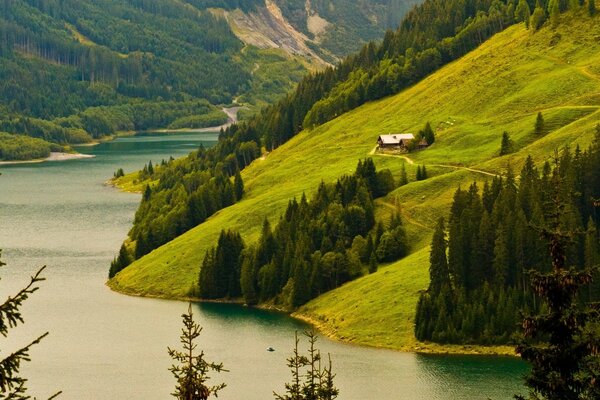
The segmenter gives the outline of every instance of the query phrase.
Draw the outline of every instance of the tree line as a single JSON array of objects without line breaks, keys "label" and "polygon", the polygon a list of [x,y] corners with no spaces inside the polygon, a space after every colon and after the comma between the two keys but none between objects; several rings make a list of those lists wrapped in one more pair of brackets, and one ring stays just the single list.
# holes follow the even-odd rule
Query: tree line
[{"label": "tree line", "polygon": [[276,227],[272,228],[268,220],[264,221],[260,237],[256,245],[247,247],[238,232],[223,230],[216,246],[206,252],[199,274],[199,296],[206,299],[243,298],[246,304],[252,305],[262,302],[272,301],[289,309],[293,309],[320,295],[362,275],[376,271],[378,263],[394,261],[406,255],[409,245],[399,213],[395,213],[387,227],[375,221],[373,198],[384,196],[396,187],[390,170],[377,171],[372,159],[360,160],[354,175],[341,177],[335,184],[321,183],[310,202],[304,194],[300,200],[292,199]]},{"label": "tree line", "polygon": [[[541,303],[529,284],[531,272],[544,273],[550,271],[553,260],[547,255],[548,240],[536,232],[548,223],[552,194],[558,190],[565,203],[559,220],[562,230],[575,233],[566,247],[566,264],[579,270],[600,264],[600,242],[598,228],[600,221],[600,125],[592,145],[587,151],[564,149],[552,164],[546,162],[540,171],[528,157],[518,181],[510,169],[505,178],[495,177],[490,185],[487,181],[481,191],[475,182],[466,190],[459,188],[455,194],[447,224],[443,219],[439,220],[432,242],[430,261],[430,285],[426,293],[422,294],[417,307],[415,334],[419,340],[447,343],[470,343],[493,344],[509,342],[516,330],[521,310],[527,313],[540,312]],[[583,303],[600,301],[600,283],[597,279],[583,290],[579,300]]]}]

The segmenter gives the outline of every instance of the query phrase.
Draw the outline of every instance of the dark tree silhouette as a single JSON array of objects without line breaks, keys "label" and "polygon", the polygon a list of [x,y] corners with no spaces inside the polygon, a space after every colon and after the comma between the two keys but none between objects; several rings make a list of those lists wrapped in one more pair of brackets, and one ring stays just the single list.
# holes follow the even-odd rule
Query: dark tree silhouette
[{"label": "dark tree silhouette", "polygon": [[216,398],[218,392],[226,387],[226,383],[210,386],[206,383],[210,378],[208,374],[211,370],[219,373],[225,371],[222,363],[218,364],[206,361],[204,358],[204,352],[196,353],[197,345],[195,341],[200,336],[202,329],[199,325],[194,322],[191,303],[190,302],[187,314],[182,314],[184,328],[182,329],[181,342],[184,351],[180,351],[168,348],[168,352],[171,357],[177,364],[172,365],[170,370],[178,382],[175,391],[172,395],[180,400],[206,400],[213,394]]},{"label": "dark tree silhouette", "polygon": [[598,363],[600,338],[589,327],[600,320],[600,308],[598,303],[582,306],[578,301],[580,292],[583,287],[590,284],[597,266],[587,266],[580,270],[567,265],[568,248],[574,241],[575,236],[582,233],[574,231],[564,224],[570,211],[567,206],[565,186],[562,178],[556,170],[553,176],[553,192],[547,209],[551,210],[546,217],[546,224],[539,229],[544,239],[547,240],[552,261],[552,271],[547,273],[535,271],[530,272],[533,291],[543,300],[548,310],[542,314],[525,317],[522,323],[524,338],[516,349],[518,354],[532,365],[532,370],[526,378],[526,384],[530,387],[530,399],[566,400],[597,399],[600,374]]},{"label": "dark tree silhouette", "polygon": [[[18,375],[23,362],[30,361],[30,349],[35,345],[40,343],[48,334],[48,331],[28,344],[4,358],[0,360],[0,399],[23,400],[29,399],[25,385],[28,380]],[[8,298],[4,303],[0,304],[0,335],[7,338],[9,329],[13,328],[25,322],[20,309],[24,302],[35,292],[40,288],[36,285],[46,279],[41,276],[43,270],[47,267],[44,266],[34,275],[30,278],[29,284],[15,295]],[[50,399],[56,398],[61,392],[56,393]],[[1,260],[0,267],[6,265]]]}]

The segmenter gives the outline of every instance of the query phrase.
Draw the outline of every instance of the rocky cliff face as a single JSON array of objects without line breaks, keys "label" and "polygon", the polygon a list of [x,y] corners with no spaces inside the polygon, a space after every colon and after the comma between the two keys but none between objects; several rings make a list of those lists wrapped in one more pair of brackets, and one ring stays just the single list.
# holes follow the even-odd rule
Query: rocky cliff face
[{"label": "rocky cliff face", "polygon": [[316,2],[309,0],[264,0],[264,3],[251,10],[243,11],[239,9],[230,10],[212,9],[214,13],[225,17],[235,33],[244,43],[262,48],[280,48],[291,54],[304,56],[322,65],[334,62],[340,58],[358,49],[363,43],[382,37],[385,29],[396,27],[402,17],[418,0],[333,0]]}]

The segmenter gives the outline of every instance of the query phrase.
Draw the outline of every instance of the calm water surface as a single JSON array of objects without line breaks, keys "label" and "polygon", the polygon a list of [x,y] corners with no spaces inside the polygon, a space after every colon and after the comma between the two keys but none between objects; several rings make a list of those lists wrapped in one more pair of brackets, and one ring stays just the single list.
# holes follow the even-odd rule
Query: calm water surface
[{"label": "calm water surface", "polygon": [[[217,138],[212,134],[180,134],[123,138],[94,147],[79,149],[97,158],[54,163],[0,167],[0,244],[7,267],[1,270],[0,299],[22,286],[38,266],[48,265],[42,289],[27,301],[25,309],[26,324],[12,331],[8,339],[0,339],[2,354],[48,330],[51,335],[32,351],[33,361],[23,369],[32,393],[42,399],[57,389],[64,390],[63,399],[168,399],[175,382],[168,371],[171,362],[165,348],[178,345],[181,316],[188,306],[180,302],[128,297],[110,291],[105,285],[109,265],[131,225],[140,196],[122,193],[103,183],[121,166],[127,172],[140,169],[146,162],[182,156],[200,145],[211,146]],[[488,357],[424,356],[349,346],[321,338],[320,349],[332,354],[337,375],[336,382],[342,391],[340,399],[352,400],[433,399],[508,399],[521,389],[520,378],[525,371],[522,363],[512,358]],[[216,383],[221,378],[229,384],[220,397],[226,400],[272,400],[272,390],[281,391],[289,376],[284,362],[292,346],[294,331],[304,329],[304,325],[283,315],[228,305],[197,305],[193,311],[205,330],[200,339],[208,359],[223,362],[231,372],[214,377]],[[268,354],[267,347],[273,347],[278,351]]]}]

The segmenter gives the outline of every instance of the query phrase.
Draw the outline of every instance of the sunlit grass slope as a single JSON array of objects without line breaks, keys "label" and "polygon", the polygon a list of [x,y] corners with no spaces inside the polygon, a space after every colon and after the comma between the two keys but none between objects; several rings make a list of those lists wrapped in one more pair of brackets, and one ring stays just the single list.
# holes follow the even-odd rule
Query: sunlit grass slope
[{"label": "sunlit grass slope", "polygon": [[[504,173],[509,162],[518,170],[528,153],[540,164],[550,157],[556,149],[567,144],[588,146],[600,118],[600,20],[566,15],[557,30],[547,27],[533,34],[521,25],[512,27],[494,37],[478,49],[400,94],[359,108],[311,131],[303,132],[262,160],[258,160],[243,172],[247,193],[241,202],[220,212],[205,223],[134,263],[110,282],[112,288],[126,293],[177,298],[193,295],[197,282],[198,270],[206,250],[213,245],[221,229],[239,229],[248,244],[256,239],[264,217],[275,223],[291,198],[312,192],[321,180],[331,182],[343,174],[352,172],[359,158],[365,158],[373,149],[378,135],[393,132],[416,132],[429,120],[437,130],[437,142],[428,150],[410,155],[416,164],[406,166],[412,179],[417,164],[426,164],[434,177],[423,182],[414,182],[397,190],[386,198],[378,201],[378,214],[384,217],[396,204],[401,203],[404,220],[411,238],[413,254],[406,259],[318,298],[300,310],[299,314],[316,321],[324,331],[356,343],[404,349],[419,347],[412,335],[413,315],[418,295],[428,284],[428,245],[432,227],[439,216],[446,215],[456,186],[492,178],[488,174]],[[374,155],[378,168],[389,168],[398,176],[404,159]],[[502,131],[508,131],[515,144],[515,154],[498,158]],[[549,132],[541,138],[534,135],[533,128],[538,111],[543,111]]]}]

